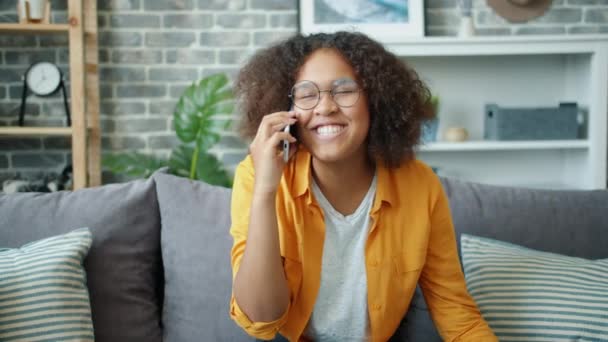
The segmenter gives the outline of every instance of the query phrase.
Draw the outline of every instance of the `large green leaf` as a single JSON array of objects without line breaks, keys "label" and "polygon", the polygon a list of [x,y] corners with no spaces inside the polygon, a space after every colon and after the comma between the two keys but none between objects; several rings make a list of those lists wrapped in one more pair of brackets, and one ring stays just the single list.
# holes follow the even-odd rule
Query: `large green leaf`
[{"label": "large green leaf", "polygon": [[169,172],[175,175],[188,178],[190,174],[190,171],[194,147],[186,145],[180,145],[173,150],[170,157],[169,162]]},{"label": "large green leaf", "polygon": [[221,162],[213,155],[205,152],[200,152],[198,160],[197,175],[197,179],[204,181],[207,183],[227,187],[232,187],[232,179],[224,168]]},{"label": "large green leaf", "polygon": [[103,158],[104,167],[116,173],[123,174],[134,177],[147,177],[160,167],[169,165],[171,173],[179,176],[203,180],[209,183],[227,186],[231,186],[231,180],[218,160],[206,151],[220,140],[220,133],[228,129],[232,122],[230,116],[234,110],[234,95],[227,76],[223,74],[215,74],[194,83],[186,89],[178,101],[173,114],[173,122],[176,133],[182,144],[173,150],[169,160],[164,160],[151,156],[139,153],[112,155]]},{"label": "large green leaf", "polygon": [[228,187],[232,187],[232,182],[231,178],[224,168],[220,161],[213,155],[207,152],[197,150],[195,146],[189,145],[179,145],[172,153],[169,162],[169,169],[172,174],[184,177],[189,177],[192,170],[192,165],[193,157],[197,154],[195,172],[192,178],[203,181],[210,184]]},{"label": "large green leaf", "polygon": [[111,154],[103,155],[102,164],[105,169],[117,174],[126,175],[130,177],[141,178],[147,178],[156,170],[167,165],[167,161],[161,158],[137,152],[128,152],[130,153]]},{"label": "large green leaf", "polygon": [[219,141],[219,132],[227,128],[226,121],[220,120],[214,120],[214,116],[233,113],[234,107],[234,96],[232,90],[229,85],[228,77],[224,74],[215,74],[202,79],[198,83],[194,83],[184,91],[184,93],[177,103],[174,113],[174,126],[178,137],[182,142],[187,143],[195,142],[199,147],[199,149],[205,151]]}]

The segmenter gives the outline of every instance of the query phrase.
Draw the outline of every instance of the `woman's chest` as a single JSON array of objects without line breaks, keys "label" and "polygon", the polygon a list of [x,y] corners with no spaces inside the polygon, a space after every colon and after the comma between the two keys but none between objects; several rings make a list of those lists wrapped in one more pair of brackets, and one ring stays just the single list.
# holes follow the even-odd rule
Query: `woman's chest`
[{"label": "woman's chest", "polygon": [[[341,227],[345,229],[357,229],[365,231],[364,237],[335,231],[336,227],[327,227],[324,211],[318,206],[313,204],[296,208],[291,214],[292,220],[283,229],[292,230],[287,235],[291,236],[291,244],[285,243],[284,246],[291,251],[284,251],[299,260],[306,260],[306,254],[322,252],[327,242],[328,234],[331,234],[331,243],[341,246],[340,241],[334,241],[342,236],[358,237],[352,241],[364,239],[363,247],[365,256],[368,263],[374,265],[399,262],[401,268],[410,269],[424,263],[430,231],[430,217],[426,211],[416,206],[382,207],[369,215],[369,220],[358,221],[357,227]],[[354,246],[359,245],[351,242],[346,244]],[[328,228],[333,230],[328,232]]]}]

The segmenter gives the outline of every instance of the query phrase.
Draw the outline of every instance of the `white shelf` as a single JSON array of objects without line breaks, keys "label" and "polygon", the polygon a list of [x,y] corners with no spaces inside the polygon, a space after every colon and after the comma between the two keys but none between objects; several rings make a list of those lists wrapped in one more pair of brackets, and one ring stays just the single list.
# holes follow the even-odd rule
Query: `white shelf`
[{"label": "white shelf", "polygon": [[436,44],[447,45],[451,44],[458,45],[465,43],[484,43],[495,44],[515,42],[516,43],[562,43],[586,41],[604,41],[608,38],[602,34],[579,34],[575,35],[522,35],[500,36],[479,36],[465,37],[443,36],[412,37],[404,40],[402,43],[391,43],[388,45],[415,44]]},{"label": "white shelf", "polygon": [[478,141],[456,142],[434,142],[419,146],[419,151],[424,152],[443,151],[495,151],[518,150],[556,150],[579,149],[588,149],[590,144],[588,140],[549,140],[545,141]]},{"label": "white shelf", "polygon": [[[426,37],[385,46],[415,70],[419,76],[440,99],[438,137],[439,141],[417,147],[418,158],[438,169],[440,174],[482,183],[545,188],[598,189],[606,188],[607,171],[608,83],[608,36],[601,35],[542,36],[475,37],[462,39],[455,37]],[[579,140],[521,141],[485,141],[485,105],[492,102],[502,107],[556,107],[562,102],[576,102],[580,110],[581,127],[577,127]],[[451,143],[440,140],[448,127],[463,127],[468,131],[469,141],[461,143]]]},{"label": "white shelf", "polygon": [[496,55],[523,55],[546,54],[583,53],[594,51],[595,45],[605,43],[608,39],[605,35],[580,35],[572,36],[532,35],[530,36],[507,36],[491,37],[485,36],[464,38],[452,37],[427,37],[408,40],[401,43],[393,43],[385,45],[389,50],[402,57],[413,56],[473,56]]}]

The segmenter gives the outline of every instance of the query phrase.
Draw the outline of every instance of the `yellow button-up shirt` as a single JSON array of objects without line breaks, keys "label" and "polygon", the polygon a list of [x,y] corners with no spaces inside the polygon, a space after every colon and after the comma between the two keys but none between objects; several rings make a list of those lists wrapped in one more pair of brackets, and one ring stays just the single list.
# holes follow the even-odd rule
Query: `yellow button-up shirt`
[{"label": "yellow button-up shirt", "polygon": [[[438,178],[429,167],[415,159],[395,169],[389,169],[378,163],[376,167],[377,177],[377,189],[370,215],[371,221],[365,249],[370,331],[372,341],[386,341],[392,336],[406,313],[415,290],[416,284],[419,283],[436,326],[445,341],[497,341],[466,289],[465,281],[458,258],[456,240],[448,203]],[[323,213],[313,195],[311,187],[311,154],[300,148],[294,159],[286,166],[277,192],[276,208],[281,254],[284,259],[284,267],[290,293],[290,302],[284,315],[274,322],[252,322],[241,309],[233,296],[230,303],[230,316],[250,335],[262,339],[271,339],[279,332],[291,341],[299,341],[310,317],[319,291],[325,226]],[[231,212],[232,224],[230,232],[234,240],[231,255],[233,279],[239,268],[246,245],[254,180],[254,168],[250,155],[236,169],[232,197]]]}]

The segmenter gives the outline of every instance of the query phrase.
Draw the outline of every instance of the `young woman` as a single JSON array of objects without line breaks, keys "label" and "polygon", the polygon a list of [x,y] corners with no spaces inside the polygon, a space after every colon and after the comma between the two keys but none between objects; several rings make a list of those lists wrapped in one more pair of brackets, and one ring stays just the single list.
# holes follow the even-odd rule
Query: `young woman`
[{"label": "young woman", "polygon": [[[243,136],[251,138],[250,153],[236,170],[232,199],[232,247],[233,293],[230,305],[231,317],[249,334],[261,339],[273,339],[278,332],[290,340],[339,341],[385,341],[391,337],[406,313],[416,286],[420,284],[439,332],[446,341],[497,341],[467,291],[458,257],[454,231],[446,197],[438,179],[429,167],[415,159],[413,147],[419,142],[421,122],[429,116],[429,91],[414,72],[380,44],[361,34],[340,32],[294,37],[257,53],[241,71],[236,85],[244,114]],[[284,139],[290,142],[289,160],[285,163],[281,144]],[[283,130],[287,125],[294,125],[293,135]]]}]

